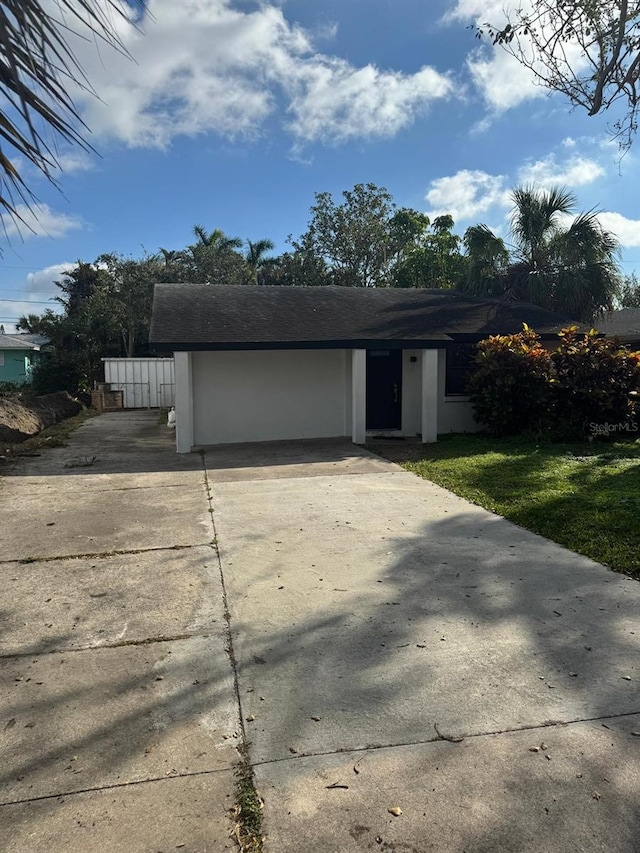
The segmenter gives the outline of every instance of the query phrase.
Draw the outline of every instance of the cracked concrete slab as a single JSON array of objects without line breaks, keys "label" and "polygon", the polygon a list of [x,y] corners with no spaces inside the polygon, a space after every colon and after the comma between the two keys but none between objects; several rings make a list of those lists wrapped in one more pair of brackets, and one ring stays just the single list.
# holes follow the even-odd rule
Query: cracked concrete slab
[{"label": "cracked concrete slab", "polygon": [[[637,808],[639,776],[640,740],[630,733],[640,729],[640,716],[467,739],[460,743],[443,742],[305,758],[259,765],[256,769],[257,788],[265,800],[265,823],[269,850],[285,853],[316,851],[403,853],[512,853],[516,851],[602,853],[633,853],[640,848],[640,825]],[[402,813],[394,817],[388,809],[399,808]]]},{"label": "cracked concrete slab", "polygon": [[263,762],[308,753],[433,739],[435,725],[452,736],[640,711],[640,633],[637,629],[640,585],[514,525],[408,473],[396,473],[213,484],[215,518],[229,597],[244,714],[256,717],[248,725],[253,761]]},{"label": "cracked concrete slab", "polygon": [[195,853],[213,853],[237,848],[229,836],[230,821],[226,811],[233,803],[225,773],[211,773],[203,776],[166,778],[162,780],[0,807],[0,833],[5,853],[21,853],[25,851],[63,851],[67,853],[152,853],[168,853],[179,850]]},{"label": "cracked concrete slab", "polygon": [[3,731],[3,760],[0,769],[0,786],[3,802],[69,793],[78,790],[166,776],[230,768],[237,762],[239,722],[231,672],[223,645],[222,631],[219,636],[131,646],[0,660],[0,726]]},{"label": "cracked concrete slab", "polygon": [[[173,488],[158,487],[117,491],[93,489],[77,491],[74,482],[62,480],[57,484],[54,495],[48,492],[26,491],[24,485],[14,488],[14,478],[6,478],[3,489],[3,526],[0,535],[0,551],[3,561],[102,553],[118,550],[171,547],[177,545],[203,545],[212,540],[211,524],[206,499],[203,475],[200,473],[200,486],[193,483]],[[29,519],[29,533],[25,535],[25,519]]]},{"label": "cracked concrete slab", "polygon": [[182,848],[193,851],[222,850],[232,846],[228,835],[241,726],[229,653],[222,587],[201,456],[178,457],[155,412],[125,413],[88,420],[63,448],[52,449],[5,469],[0,489],[2,516],[0,582],[6,592],[0,616],[0,847],[12,853],[90,851],[156,851]]},{"label": "cracked concrete slab", "polygon": [[137,642],[154,637],[171,637],[210,631],[220,632],[223,628],[221,609],[222,593],[217,554],[212,546],[165,550],[98,558],[75,558],[25,563],[16,562],[0,564],[0,586],[7,591],[0,613],[2,632],[0,655],[37,655],[42,653]]}]

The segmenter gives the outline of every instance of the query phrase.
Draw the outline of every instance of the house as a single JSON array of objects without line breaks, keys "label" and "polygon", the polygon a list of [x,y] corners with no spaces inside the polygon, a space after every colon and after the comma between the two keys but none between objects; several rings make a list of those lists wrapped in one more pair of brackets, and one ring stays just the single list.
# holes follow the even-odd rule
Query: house
[{"label": "house", "polygon": [[366,442],[368,432],[421,437],[423,442],[435,441],[438,434],[479,429],[464,391],[477,342],[491,334],[518,332],[525,322],[550,341],[568,321],[528,303],[472,298],[452,291],[420,289],[375,289],[336,287],[225,286],[192,284],[158,284],[155,288],[150,337],[154,349],[174,352],[177,450],[186,453],[197,447],[222,443],[347,436],[359,445]]},{"label": "house", "polygon": [[618,337],[627,346],[632,350],[640,350],[640,307],[633,307],[610,312],[604,316],[603,320],[596,324],[599,331],[609,337]]},{"label": "house", "polygon": [[16,385],[20,385],[31,382],[33,367],[40,357],[42,349],[49,342],[45,337],[27,333],[18,333],[11,335],[0,333],[0,382],[8,382]]}]

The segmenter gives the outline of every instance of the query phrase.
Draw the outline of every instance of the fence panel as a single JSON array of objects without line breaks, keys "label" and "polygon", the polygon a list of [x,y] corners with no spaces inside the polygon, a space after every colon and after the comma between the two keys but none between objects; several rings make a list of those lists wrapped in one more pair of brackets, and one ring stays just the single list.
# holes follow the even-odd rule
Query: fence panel
[{"label": "fence panel", "polygon": [[174,362],[173,358],[104,358],[105,381],[111,384],[112,389],[124,391],[124,408],[169,408],[175,404]]}]

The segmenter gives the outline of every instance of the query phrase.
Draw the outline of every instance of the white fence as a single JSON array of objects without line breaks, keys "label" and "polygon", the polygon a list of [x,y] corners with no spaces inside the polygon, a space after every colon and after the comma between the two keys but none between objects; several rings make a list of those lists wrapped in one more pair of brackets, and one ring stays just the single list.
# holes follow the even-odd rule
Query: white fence
[{"label": "white fence", "polygon": [[110,383],[112,389],[124,391],[124,408],[169,408],[175,404],[174,363],[173,358],[104,358],[105,382]]}]

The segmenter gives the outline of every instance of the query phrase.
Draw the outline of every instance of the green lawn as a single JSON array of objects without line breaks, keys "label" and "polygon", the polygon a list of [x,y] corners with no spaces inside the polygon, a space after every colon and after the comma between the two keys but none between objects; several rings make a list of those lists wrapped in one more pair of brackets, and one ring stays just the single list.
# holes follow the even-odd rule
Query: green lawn
[{"label": "green lawn", "polygon": [[386,443],[382,446],[371,445],[373,451],[483,507],[495,512],[526,528],[607,565],[613,569],[640,578],[640,439],[610,443],[550,444],[516,438],[498,439],[482,435],[455,435],[441,438],[437,444],[427,446]]}]

